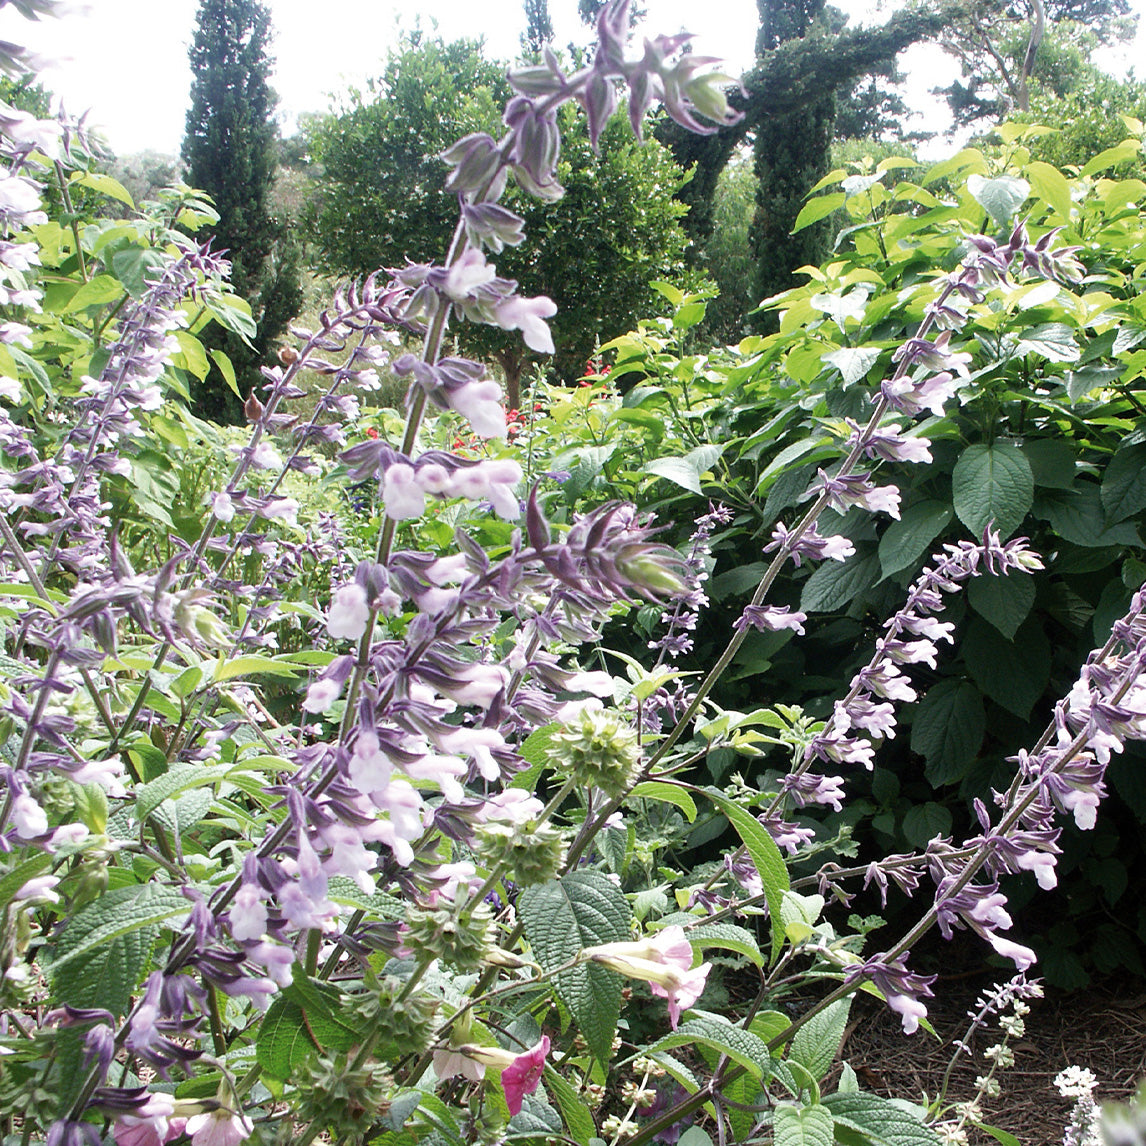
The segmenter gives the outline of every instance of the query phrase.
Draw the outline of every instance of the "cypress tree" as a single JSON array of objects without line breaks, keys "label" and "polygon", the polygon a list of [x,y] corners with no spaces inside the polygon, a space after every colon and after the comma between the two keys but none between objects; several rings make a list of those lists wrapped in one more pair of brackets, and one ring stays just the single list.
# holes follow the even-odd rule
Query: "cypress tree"
[{"label": "cypress tree", "polygon": [[[267,360],[269,349],[302,304],[296,252],[272,211],[271,195],[276,169],[277,130],[272,117],[278,99],[269,86],[271,25],[268,9],[258,0],[200,0],[195,37],[188,53],[193,77],[182,152],[189,184],[210,193],[220,217],[213,231],[215,249],[225,248],[232,263],[232,285],[250,304],[259,331],[250,346],[233,332],[208,328],[209,342],[230,356],[243,392],[259,384],[259,365]],[[242,420],[242,405],[217,374],[211,374],[201,386],[194,403],[197,414],[222,421]]]},{"label": "cypress tree", "polygon": [[548,0],[522,0],[527,23],[526,29],[521,38],[523,55],[529,59],[536,59],[540,57],[546,44],[552,43],[554,32],[548,6]]}]

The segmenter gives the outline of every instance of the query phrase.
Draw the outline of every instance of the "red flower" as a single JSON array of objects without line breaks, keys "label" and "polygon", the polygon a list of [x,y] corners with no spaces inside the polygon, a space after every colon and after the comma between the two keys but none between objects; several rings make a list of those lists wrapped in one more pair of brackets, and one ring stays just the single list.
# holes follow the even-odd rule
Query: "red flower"
[{"label": "red flower", "polygon": [[366,435],[373,439],[377,439],[379,435],[377,430],[372,427],[368,427],[365,431]]}]

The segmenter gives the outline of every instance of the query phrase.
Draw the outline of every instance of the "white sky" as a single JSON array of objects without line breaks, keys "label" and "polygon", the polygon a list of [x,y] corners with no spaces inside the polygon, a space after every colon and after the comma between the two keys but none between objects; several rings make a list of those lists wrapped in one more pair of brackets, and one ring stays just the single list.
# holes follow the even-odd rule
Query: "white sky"
[{"label": "white sky", "polygon": [[[21,43],[58,62],[42,76],[74,115],[90,109],[89,123],[100,126],[113,149],[121,155],[148,149],[175,154],[181,142],[190,83],[187,55],[198,0],[73,0],[74,13],[62,19],[28,23],[7,6],[0,10],[0,38]],[[400,28],[437,20],[445,37],[485,37],[491,58],[513,58],[525,20],[519,0],[268,0],[275,31],[274,52],[277,62],[273,84],[280,98],[279,113],[287,135],[300,112],[327,110],[330,96],[377,73]],[[705,6],[693,0],[645,0],[651,28],[671,34],[686,28],[696,34],[697,51],[728,60],[732,72],[751,65],[758,18],[755,0],[712,0]],[[951,82],[955,65],[935,49],[920,46],[907,56],[907,67],[915,79],[912,103],[926,103],[926,89]],[[588,32],[576,16],[576,0],[549,0],[558,44],[588,41]],[[1146,60],[1146,22],[1144,18],[1137,45],[1108,65],[1120,71],[1137,59],[1140,73]],[[874,6],[864,0],[835,0],[854,17]],[[1140,11],[1146,11],[1146,0],[1131,0]]]}]

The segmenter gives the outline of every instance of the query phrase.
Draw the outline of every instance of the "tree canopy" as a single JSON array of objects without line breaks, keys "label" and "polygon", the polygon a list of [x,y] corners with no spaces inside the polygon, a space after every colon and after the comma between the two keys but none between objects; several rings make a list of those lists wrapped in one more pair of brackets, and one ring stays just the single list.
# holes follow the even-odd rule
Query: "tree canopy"
[{"label": "tree canopy", "polygon": [[[448,248],[457,212],[456,198],[443,189],[446,166],[437,156],[458,138],[473,131],[500,132],[498,108],[508,93],[503,66],[485,59],[477,42],[413,38],[391,56],[381,76],[347,98],[346,107],[317,124],[311,141],[322,170],[321,188],[313,207],[316,240],[327,271],[356,275],[415,259],[442,258]],[[558,176],[566,195],[548,208],[510,188],[502,202],[526,218],[527,248],[505,249],[495,257],[499,274],[518,280],[525,295],[549,295],[560,308],[552,324],[560,351],[554,363],[559,377],[576,378],[595,343],[623,333],[654,310],[649,280],[681,273],[687,239],[678,221],[687,209],[673,198],[684,174],[664,147],[639,145],[619,115],[604,131],[595,157],[582,118],[571,112],[562,116],[563,145]],[[494,327],[457,324],[451,332],[470,351],[495,357],[505,371],[512,394],[527,359],[518,337]]]}]

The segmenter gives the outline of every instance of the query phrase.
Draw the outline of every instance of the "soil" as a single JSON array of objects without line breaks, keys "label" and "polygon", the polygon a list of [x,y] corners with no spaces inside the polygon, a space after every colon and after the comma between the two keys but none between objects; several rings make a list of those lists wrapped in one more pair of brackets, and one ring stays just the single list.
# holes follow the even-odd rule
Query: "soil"
[{"label": "soil", "polygon": [[[1025,1146],[1060,1146],[1072,1103],[1060,1097],[1052,1081],[1069,1064],[1090,1069],[1098,1080],[1097,1101],[1126,1100],[1146,1076],[1146,981],[1128,976],[1098,980],[1089,988],[1068,993],[1048,989],[1042,999],[1030,999],[1024,1038],[1013,1042],[1015,1066],[998,1074],[1001,1096],[984,1102],[984,1121],[1013,1135]],[[991,988],[1001,973],[993,968],[941,976],[934,986],[936,997],[926,1001],[937,1039],[922,1030],[905,1037],[897,1016],[870,996],[860,995],[856,1002],[841,1055],[855,1070],[865,1091],[917,1101],[936,1095],[954,1051],[953,1041],[964,1036],[978,995]],[[999,1039],[998,1028],[981,1031],[972,1042],[975,1059],[960,1055],[952,1074],[947,1101],[956,1102],[974,1097],[976,1077],[987,1072],[982,1050]],[[980,1131],[969,1131],[969,1142],[997,1146],[995,1139]]]}]

